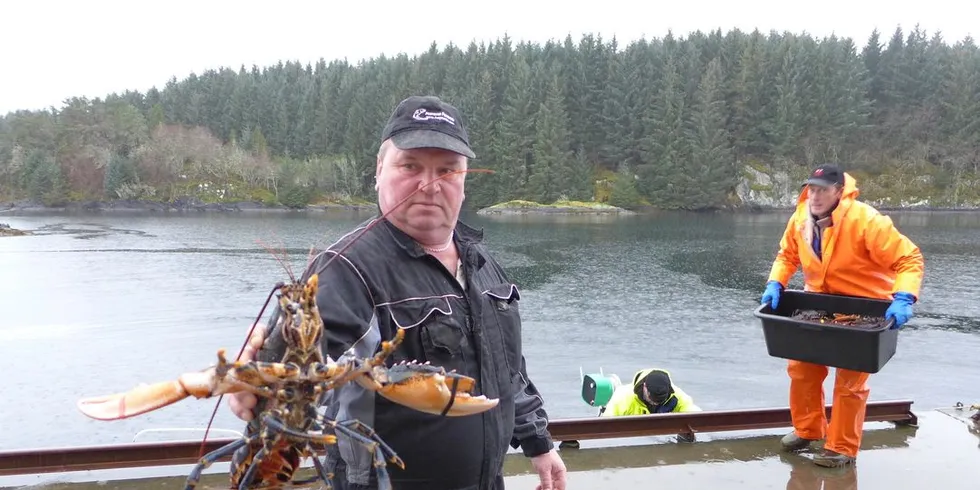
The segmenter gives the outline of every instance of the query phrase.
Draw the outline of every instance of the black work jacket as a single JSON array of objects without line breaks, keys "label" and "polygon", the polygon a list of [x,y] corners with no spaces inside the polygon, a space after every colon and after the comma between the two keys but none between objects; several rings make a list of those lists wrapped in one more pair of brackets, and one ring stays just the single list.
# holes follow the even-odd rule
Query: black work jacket
[{"label": "black work jacket", "polygon": [[[464,288],[440,262],[387,220],[382,220],[361,236],[361,231],[378,218],[367,221],[317,256],[306,271],[319,273],[318,307],[325,324],[325,349],[334,360],[352,346],[359,356],[368,357],[377,352],[382,340],[390,340],[399,326],[407,328],[403,344],[388,360],[388,365],[403,361],[427,362],[477,379],[476,393],[500,400],[498,406],[481,414],[458,417],[444,417],[419,412],[392,402],[352,382],[327,396],[327,415],[342,421],[356,419],[374,428],[405,462],[405,471],[389,464],[387,468],[396,488],[427,488],[433,490],[488,487],[500,475],[508,445],[519,448],[530,458],[553,449],[542,398],[528,376],[522,351],[519,291],[482,244],[482,232],[458,222],[454,240],[468,287]],[[348,481],[359,484],[373,483],[372,456],[361,444],[338,434],[338,448],[346,464]]]}]

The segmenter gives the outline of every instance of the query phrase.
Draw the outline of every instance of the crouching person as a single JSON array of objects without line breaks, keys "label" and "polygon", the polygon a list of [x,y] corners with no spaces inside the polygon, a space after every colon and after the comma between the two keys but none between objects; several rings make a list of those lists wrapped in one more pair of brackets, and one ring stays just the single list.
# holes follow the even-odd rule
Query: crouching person
[{"label": "crouching person", "polygon": [[[682,390],[672,382],[669,372],[661,369],[649,368],[636,372],[631,385],[622,385],[616,388],[608,403],[600,411],[600,416],[604,417],[617,416],[640,415],[662,413],[697,412],[702,410],[694,402],[693,398]],[[693,433],[680,433],[677,441],[686,442],[695,442],[695,437]]]}]

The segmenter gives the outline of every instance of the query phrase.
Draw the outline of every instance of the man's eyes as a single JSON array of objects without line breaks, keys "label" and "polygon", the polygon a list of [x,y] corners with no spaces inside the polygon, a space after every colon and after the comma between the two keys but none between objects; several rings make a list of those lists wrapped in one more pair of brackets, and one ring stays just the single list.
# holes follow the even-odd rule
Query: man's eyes
[{"label": "man's eyes", "polygon": [[[420,170],[420,165],[413,163],[407,163],[399,165],[403,170],[414,172]],[[444,175],[452,173],[456,171],[456,169],[452,167],[443,167],[438,169],[437,174]]]}]

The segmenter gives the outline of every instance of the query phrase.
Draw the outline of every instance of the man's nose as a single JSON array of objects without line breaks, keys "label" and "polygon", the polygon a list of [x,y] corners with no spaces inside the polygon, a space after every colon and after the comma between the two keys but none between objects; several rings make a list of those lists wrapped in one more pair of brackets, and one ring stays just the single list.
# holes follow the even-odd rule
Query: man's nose
[{"label": "man's nose", "polygon": [[441,186],[441,181],[438,177],[437,173],[433,171],[426,171],[422,173],[422,178],[419,182],[418,186],[423,193],[432,194],[437,193],[441,191],[440,184]]}]

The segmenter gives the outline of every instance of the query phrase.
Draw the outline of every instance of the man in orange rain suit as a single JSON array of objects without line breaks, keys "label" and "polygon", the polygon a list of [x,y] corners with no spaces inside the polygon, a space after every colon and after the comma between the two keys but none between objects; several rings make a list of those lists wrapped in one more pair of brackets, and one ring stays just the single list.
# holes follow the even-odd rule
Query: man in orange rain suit
[{"label": "man in orange rain suit", "polygon": [[[856,200],[859,192],[854,178],[834,165],[824,165],[815,169],[803,186],[795,212],[789,220],[780,243],[780,249],[772,266],[762,302],[777,307],[780,293],[799,267],[803,272],[806,291],[894,300],[886,312],[886,318],[895,320],[894,328],[900,328],[912,315],[912,304],[918,300],[924,269],[923,257],[918,247],[896,229],[891,220],[869,205]],[[814,457],[814,464],[833,467],[853,464],[860,446],[869,390],[867,383],[870,374],[837,368],[833,399],[833,414],[829,427],[825,418],[823,383],[828,373],[828,367],[790,359],[787,370],[790,380],[790,406],[794,431],[781,439],[785,450],[796,451],[809,447],[811,442],[826,438],[823,452]]]}]

